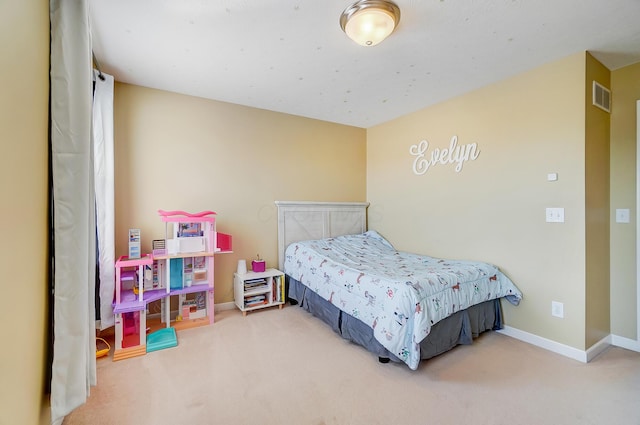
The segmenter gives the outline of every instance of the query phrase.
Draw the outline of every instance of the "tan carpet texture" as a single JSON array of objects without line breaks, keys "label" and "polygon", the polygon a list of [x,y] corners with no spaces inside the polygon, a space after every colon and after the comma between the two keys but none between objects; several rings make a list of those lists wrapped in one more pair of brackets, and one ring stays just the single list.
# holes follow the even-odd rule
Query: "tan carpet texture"
[{"label": "tan carpet texture", "polygon": [[237,310],[218,311],[215,324],[178,332],[178,346],[113,363],[111,356],[98,359],[98,385],[92,389],[89,400],[65,419],[64,425],[87,424],[145,425],[150,424],[299,424],[303,425],[446,424],[565,424],[640,425],[640,354],[612,346],[591,362],[584,364],[494,332],[485,333],[470,346],[460,346],[449,352],[421,363],[417,372],[402,364],[380,364],[376,357],[358,346],[344,340],[318,319],[296,306],[287,305],[283,310],[271,309],[252,312],[245,317]]}]

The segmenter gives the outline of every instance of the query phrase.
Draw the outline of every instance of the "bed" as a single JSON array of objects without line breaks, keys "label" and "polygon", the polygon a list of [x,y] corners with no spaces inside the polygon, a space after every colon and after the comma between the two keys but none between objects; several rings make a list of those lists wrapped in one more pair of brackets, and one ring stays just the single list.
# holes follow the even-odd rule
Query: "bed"
[{"label": "bed", "polygon": [[411,369],[417,369],[420,361],[443,353],[460,344],[470,344],[481,332],[502,328],[500,299],[505,299],[517,306],[523,295],[509,278],[494,265],[480,262],[443,259],[397,251],[389,241],[376,231],[366,229],[366,203],[288,202],[278,201],[278,229],[279,265],[286,275],[288,299],[321,319],[342,337],[361,345],[379,357],[380,361],[404,362]]}]

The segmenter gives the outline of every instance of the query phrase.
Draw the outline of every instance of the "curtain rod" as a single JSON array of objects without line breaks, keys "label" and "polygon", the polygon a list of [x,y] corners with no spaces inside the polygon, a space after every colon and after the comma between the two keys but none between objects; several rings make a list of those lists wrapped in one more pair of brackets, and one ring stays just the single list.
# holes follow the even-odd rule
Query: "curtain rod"
[{"label": "curtain rod", "polygon": [[105,78],[102,73],[98,62],[93,51],[92,50],[92,55],[93,61],[95,66],[98,71],[100,80],[105,81]]}]

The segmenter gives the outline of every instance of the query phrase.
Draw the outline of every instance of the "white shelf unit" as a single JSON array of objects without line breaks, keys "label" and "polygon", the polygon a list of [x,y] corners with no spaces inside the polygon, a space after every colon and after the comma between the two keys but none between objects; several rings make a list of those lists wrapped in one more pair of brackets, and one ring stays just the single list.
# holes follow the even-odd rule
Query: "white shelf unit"
[{"label": "white shelf unit", "polygon": [[234,298],[236,306],[242,311],[244,316],[250,311],[274,306],[278,305],[281,310],[285,302],[285,278],[284,273],[276,269],[268,269],[263,272],[254,272],[250,271],[244,274],[234,273]]}]

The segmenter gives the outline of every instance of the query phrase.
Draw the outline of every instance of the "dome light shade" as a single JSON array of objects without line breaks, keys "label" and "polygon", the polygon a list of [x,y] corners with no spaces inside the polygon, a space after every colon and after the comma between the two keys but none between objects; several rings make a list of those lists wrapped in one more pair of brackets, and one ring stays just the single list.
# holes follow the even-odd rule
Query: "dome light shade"
[{"label": "dome light shade", "polygon": [[382,0],[360,0],[345,9],[340,18],[340,24],[342,29],[353,41],[363,46],[373,46],[378,44],[388,37],[394,30],[398,24],[400,17],[400,10],[397,5],[390,1]]}]

